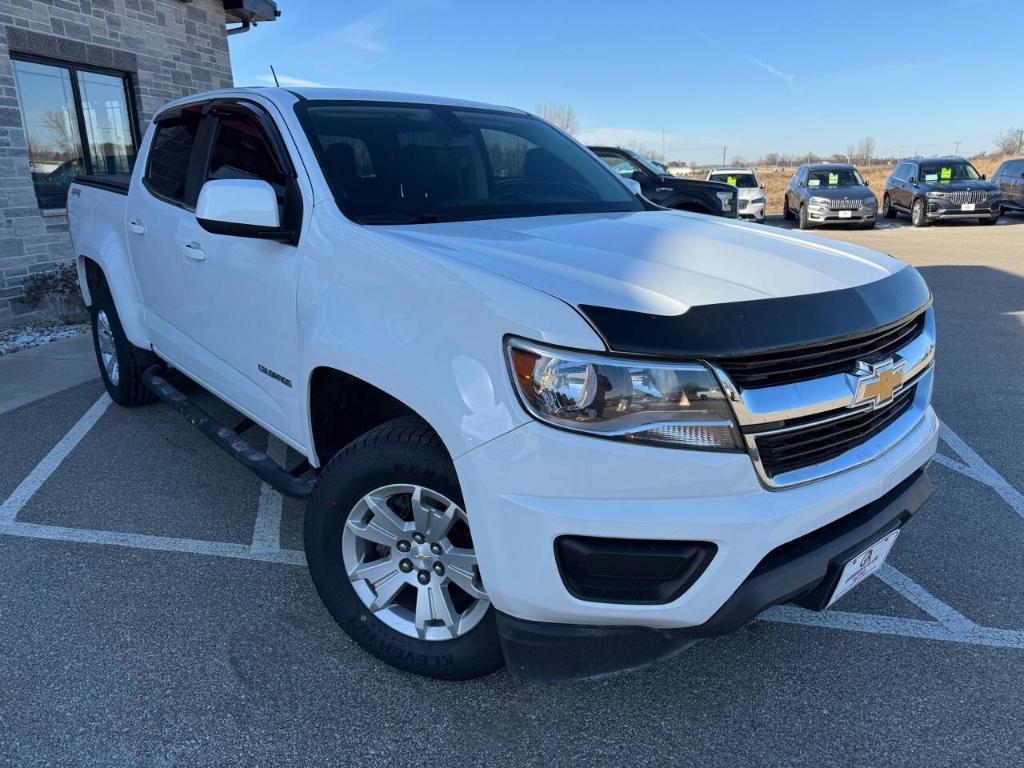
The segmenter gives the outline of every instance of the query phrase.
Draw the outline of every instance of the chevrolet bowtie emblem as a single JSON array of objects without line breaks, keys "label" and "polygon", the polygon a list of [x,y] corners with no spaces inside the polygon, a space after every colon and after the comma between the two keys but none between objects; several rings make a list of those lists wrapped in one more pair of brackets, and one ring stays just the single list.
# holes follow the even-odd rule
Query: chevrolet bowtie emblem
[{"label": "chevrolet bowtie emblem", "polygon": [[905,363],[896,364],[891,360],[876,364],[858,363],[860,370],[857,386],[852,403],[854,407],[869,403],[874,410],[890,402],[903,385],[905,374]]}]

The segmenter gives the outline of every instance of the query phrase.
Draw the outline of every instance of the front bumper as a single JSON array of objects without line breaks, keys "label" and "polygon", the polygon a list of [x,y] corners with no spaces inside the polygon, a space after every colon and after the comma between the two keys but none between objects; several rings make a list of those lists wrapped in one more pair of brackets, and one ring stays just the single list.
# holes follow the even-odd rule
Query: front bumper
[{"label": "front bumper", "polygon": [[[630,444],[564,432],[532,421],[457,458],[456,466],[472,525],[482,579],[497,611],[516,619],[553,624],[674,629],[704,625],[728,602],[761,561],[774,549],[825,526],[885,496],[930,460],[937,446],[938,419],[929,405],[914,426],[889,450],[866,464],[818,481],[781,490],[768,490],[760,483],[749,454],[705,452]],[[718,552],[697,580],[679,597],[665,604],[604,603],[578,599],[568,591],[556,562],[555,541],[563,535],[651,540],[712,542]]]},{"label": "front bumper", "polygon": [[645,666],[684,650],[698,639],[726,634],[744,626],[769,607],[791,601],[804,607],[823,610],[836,585],[846,562],[891,532],[901,527],[922,505],[931,493],[931,482],[922,467],[881,498],[820,529],[781,546],[765,556],[724,605],[708,621],[695,627],[668,629],[569,625],[528,621],[497,613],[497,627],[510,672],[526,679],[549,681],[592,678]]},{"label": "front bumper", "polygon": [[759,222],[763,222],[765,217],[765,210],[766,204],[763,200],[760,202],[754,203],[747,201],[745,205],[743,201],[739,202],[739,208],[738,213],[740,218],[752,220]]},{"label": "front bumper", "polygon": [[964,218],[978,218],[997,217],[1001,212],[1001,201],[997,199],[990,199],[978,204],[971,210],[963,210],[962,206],[940,198],[927,198],[927,217],[931,220],[940,220]]},{"label": "front bumper", "polygon": [[[846,225],[870,223],[876,220],[877,207],[862,207],[858,209],[846,211],[835,210],[823,206],[808,205],[808,218],[812,223],[820,225]],[[849,216],[844,215],[849,212]]]}]

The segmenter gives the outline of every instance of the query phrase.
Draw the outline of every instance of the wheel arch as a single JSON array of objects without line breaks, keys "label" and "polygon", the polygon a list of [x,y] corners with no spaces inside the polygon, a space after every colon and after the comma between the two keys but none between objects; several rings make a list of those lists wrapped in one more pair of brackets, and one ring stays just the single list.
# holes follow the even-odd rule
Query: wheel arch
[{"label": "wheel arch", "polygon": [[357,376],[330,365],[319,365],[310,372],[308,383],[308,413],[311,455],[309,459],[314,465],[321,466],[347,445],[369,431],[395,418],[406,417],[416,418],[438,436],[450,459],[454,458],[439,431],[423,415],[395,396]]}]

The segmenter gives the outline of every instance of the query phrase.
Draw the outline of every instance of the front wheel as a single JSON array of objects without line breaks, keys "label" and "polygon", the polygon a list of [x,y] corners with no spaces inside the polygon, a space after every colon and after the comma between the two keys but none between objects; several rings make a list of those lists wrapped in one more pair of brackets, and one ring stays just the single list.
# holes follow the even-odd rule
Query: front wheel
[{"label": "front wheel", "polygon": [[792,221],[795,217],[789,206],[788,201],[788,196],[784,196],[783,207],[783,214],[784,220],[788,221]]},{"label": "front wheel", "polygon": [[809,220],[808,216],[807,205],[801,205],[798,214],[798,226],[800,230],[805,230],[810,229],[812,225]]},{"label": "front wheel", "polygon": [[1001,206],[999,206],[995,214],[989,217],[980,218],[978,223],[985,225],[993,225],[997,223],[1003,211]]},{"label": "front wheel", "polygon": [[504,664],[491,605],[480,576],[470,525],[453,464],[436,434],[420,420],[403,417],[372,430],[338,453],[325,467],[306,509],[304,534],[306,556],[312,579],[325,606],[342,629],[369,653],[398,668],[421,675],[447,679],[469,679],[489,674]]},{"label": "front wheel", "polygon": [[915,227],[927,227],[930,223],[926,214],[925,203],[923,199],[919,198],[914,201],[912,209],[912,225]]}]

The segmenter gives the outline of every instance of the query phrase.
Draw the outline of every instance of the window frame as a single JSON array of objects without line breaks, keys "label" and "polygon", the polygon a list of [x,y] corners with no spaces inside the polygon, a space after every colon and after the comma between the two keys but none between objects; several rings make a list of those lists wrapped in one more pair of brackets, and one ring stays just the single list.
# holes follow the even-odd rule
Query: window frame
[{"label": "window frame", "polygon": [[[124,88],[130,135],[134,157],[132,163],[133,169],[138,157],[141,142],[135,96],[135,73],[80,63],[70,60],[32,54],[15,50],[10,52],[9,57],[12,63],[20,61],[67,70],[69,75],[76,125],[78,131],[82,154],[82,164],[85,169],[85,176],[92,176],[94,171],[89,146],[89,136],[86,124],[78,73],[83,72],[104,75],[121,79]],[[43,210],[59,210],[65,206],[40,206]],[[24,113],[20,94],[17,99],[19,112]],[[113,176],[102,173],[102,177]]]}]

